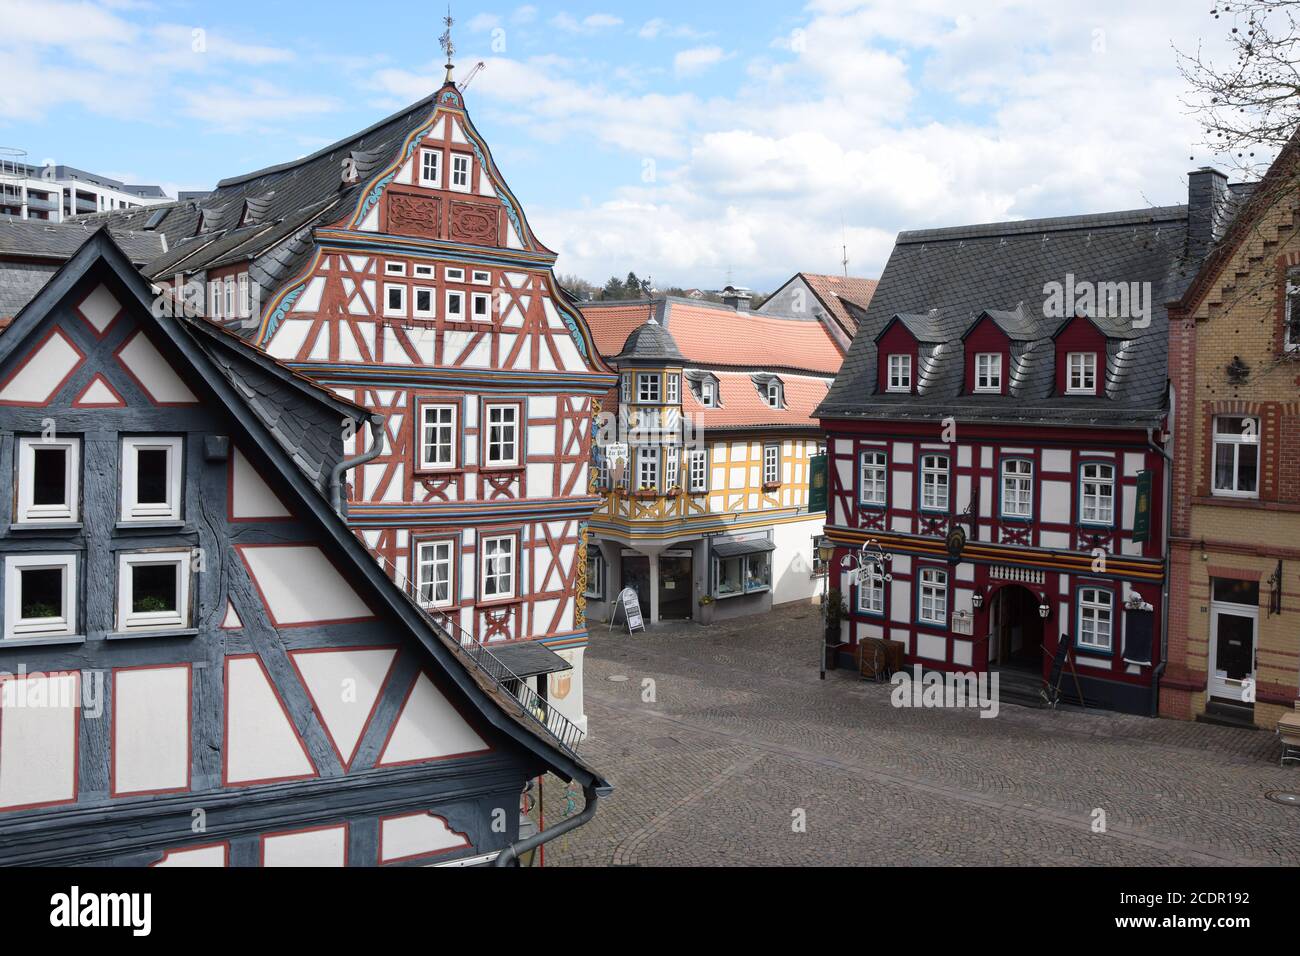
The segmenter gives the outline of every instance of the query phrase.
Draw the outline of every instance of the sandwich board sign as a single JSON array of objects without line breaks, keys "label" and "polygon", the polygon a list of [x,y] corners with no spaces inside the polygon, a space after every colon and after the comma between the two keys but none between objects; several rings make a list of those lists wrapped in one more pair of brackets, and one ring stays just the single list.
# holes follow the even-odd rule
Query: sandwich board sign
[{"label": "sandwich board sign", "polygon": [[611,631],[617,620],[619,611],[622,610],[629,634],[637,630],[646,630],[637,592],[632,588],[625,588],[620,593],[613,615],[611,616],[609,628]]}]

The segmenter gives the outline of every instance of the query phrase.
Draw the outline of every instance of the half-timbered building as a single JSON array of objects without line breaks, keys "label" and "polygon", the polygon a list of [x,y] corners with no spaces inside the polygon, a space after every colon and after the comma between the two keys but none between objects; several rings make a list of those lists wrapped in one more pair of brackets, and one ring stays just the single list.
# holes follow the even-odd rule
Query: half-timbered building
[{"label": "half-timbered building", "polygon": [[145,268],[154,282],[180,290],[187,281],[202,285],[206,316],[299,373],[383,416],[382,433],[349,442],[348,452],[368,455],[348,486],[348,521],[395,579],[416,585],[449,627],[485,643],[518,644],[537,641],[558,652],[571,670],[529,678],[579,725],[585,725],[583,696],[585,527],[599,499],[590,488],[591,423],[596,404],[614,381],[592,343],[582,315],[553,277],[555,254],[541,243],[470,117],[449,69],[448,82],[432,96],[312,156],[223,181],[201,202],[166,205],[113,220],[141,232],[166,231],[169,251]]},{"label": "half-timbered building", "polygon": [[[823,447],[820,427],[813,415],[843,357],[826,325],[814,319],[762,316],[736,307],[668,297],[644,301],[584,303],[583,310],[599,348],[620,374],[619,387],[604,400],[611,417],[600,430],[596,482],[604,499],[592,520],[594,543],[588,554],[587,599],[594,615],[609,617],[622,589],[636,590],[646,620],[710,619],[762,612],[776,603],[810,599],[821,591],[822,576],[816,565],[814,540],[821,532],[825,513],[809,510],[810,463]],[[612,447],[620,448],[621,461],[610,458]]]},{"label": "half-timbered building", "polygon": [[[828,434],[831,506],[826,529],[838,548],[830,573],[850,612],[842,637],[851,649],[866,639],[899,641],[909,662],[940,670],[1004,670],[1004,689],[1023,667],[1029,692],[1066,661],[1065,644],[1088,703],[1154,715],[1157,679],[1164,665],[1164,598],[1169,466],[1166,302],[1182,292],[1202,250],[1188,217],[1203,230],[1208,210],[1178,206],[1074,217],[901,233],[869,308],[862,312],[852,350],[819,413]],[[844,561],[864,545],[893,561]]]},{"label": "half-timbered building", "polygon": [[548,771],[578,782],[595,798],[606,786],[575,754],[580,731],[538,695],[527,692],[480,643],[462,643],[426,611],[423,593],[398,588],[337,512],[339,484],[357,463],[344,438],[375,415],[287,370],[248,343],[201,320],[165,315],[148,284],[104,229],[71,258],[0,334],[0,467],[13,491],[0,501],[0,863],[192,866],[331,866],[465,864],[511,854],[520,829],[520,795],[528,780]]}]

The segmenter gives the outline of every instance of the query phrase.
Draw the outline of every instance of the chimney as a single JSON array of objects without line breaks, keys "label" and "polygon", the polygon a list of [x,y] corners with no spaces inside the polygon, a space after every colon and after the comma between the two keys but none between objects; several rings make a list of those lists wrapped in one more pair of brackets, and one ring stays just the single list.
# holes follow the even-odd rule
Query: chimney
[{"label": "chimney", "polygon": [[1202,167],[1188,173],[1188,253],[1192,264],[1198,264],[1220,239],[1229,220],[1229,206],[1230,198],[1227,175],[1211,167]]},{"label": "chimney", "polygon": [[749,311],[750,307],[751,295],[747,290],[730,286],[727,286],[722,293],[722,303],[739,311]]}]

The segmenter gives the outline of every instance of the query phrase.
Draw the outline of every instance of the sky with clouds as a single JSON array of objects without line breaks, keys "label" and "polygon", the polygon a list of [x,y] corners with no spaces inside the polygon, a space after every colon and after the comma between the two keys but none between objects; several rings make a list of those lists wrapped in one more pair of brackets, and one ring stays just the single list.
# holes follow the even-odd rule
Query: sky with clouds
[{"label": "sky with clouds", "polygon": [[[456,1],[457,77],[485,62],[466,94],[469,109],[542,241],[561,254],[557,269],[596,281],[632,270],[666,284],[717,288],[728,280],[769,291],[795,271],[839,272],[843,244],[854,275],[878,276],[899,230],[1185,202],[1187,170],[1210,162],[1182,96],[1176,49],[1222,56],[1224,24],[1212,18],[1207,0],[818,0],[807,2],[501,3]],[[24,149],[33,163],[49,160],[169,190],[210,188],[217,180],[304,155],[427,95],[442,82],[438,3],[337,3],[0,0],[0,145]]]}]

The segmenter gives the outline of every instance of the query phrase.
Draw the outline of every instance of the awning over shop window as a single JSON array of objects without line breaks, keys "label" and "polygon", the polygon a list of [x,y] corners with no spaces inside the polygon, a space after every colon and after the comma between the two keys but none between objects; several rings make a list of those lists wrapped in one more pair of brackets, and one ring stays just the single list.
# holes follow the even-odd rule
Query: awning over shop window
[{"label": "awning over shop window", "polygon": [[712,543],[712,551],[714,555],[724,558],[728,558],[775,551],[775,544],[767,539],[737,540],[723,540],[715,539]]},{"label": "awning over shop window", "polygon": [[522,679],[572,669],[572,665],[546,646],[535,642],[526,642],[497,647],[489,645],[487,649],[517,677]]}]

